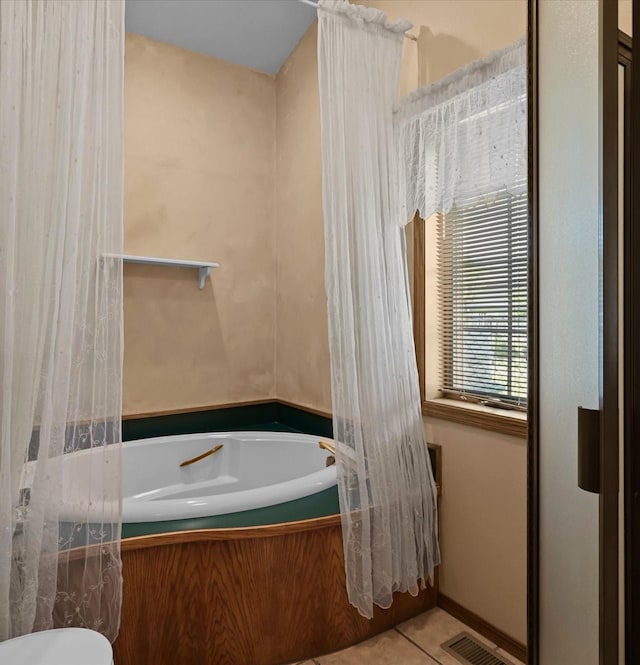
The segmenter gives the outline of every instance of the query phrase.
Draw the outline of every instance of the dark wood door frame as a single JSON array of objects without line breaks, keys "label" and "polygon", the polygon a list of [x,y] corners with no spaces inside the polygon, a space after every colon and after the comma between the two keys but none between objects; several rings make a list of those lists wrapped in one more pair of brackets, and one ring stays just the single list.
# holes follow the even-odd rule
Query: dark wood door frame
[{"label": "dark wood door frame", "polygon": [[[640,188],[638,181],[640,170],[640,124],[637,120],[640,115],[640,67],[631,66],[626,81],[630,107],[629,122],[625,129],[627,133],[626,167],[628,196],[626,200],[627,208],[624,224],[624,375],[624,432],[625,450],[624,454],[625,474],[624,478],[625,532],[625,656],[627,663],[640,663],[640,632],[637,628],[640,624],[640,393],[640,346],[638,342],[640,331]],[[640,34],[640,0],[633,0],[633,33]],[[633,61],[640,59],[640,44],[627,44],[631,49]]]},{"label": "dark wood door frame", "polygon": [[599,161],[601,194],[600,203],[600,226],[601,240],[600,263],[600,329],[599,340],[601,365],[599,387],[600,430],[599,556],[599,661],[601,665],[617,665],[619,656],[619,441],[619,181],[618,158],[619,154],[618,63],[618,0],[601,0],[599,5],[600,13],[599,101],[600,111],[600,157]]}]

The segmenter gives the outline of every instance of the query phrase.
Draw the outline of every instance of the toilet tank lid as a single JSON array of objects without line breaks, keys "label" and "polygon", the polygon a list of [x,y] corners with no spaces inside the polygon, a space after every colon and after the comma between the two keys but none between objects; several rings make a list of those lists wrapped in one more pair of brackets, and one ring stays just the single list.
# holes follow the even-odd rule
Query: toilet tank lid
[{"label": "toilet tank lid", "polygon": [[11,663],[11,665],[112,665],[112,648],[108,640],[102,635],[92,630],[80,628],[65,628],[38,632],[9,640],[0,643],[0,663]]}]

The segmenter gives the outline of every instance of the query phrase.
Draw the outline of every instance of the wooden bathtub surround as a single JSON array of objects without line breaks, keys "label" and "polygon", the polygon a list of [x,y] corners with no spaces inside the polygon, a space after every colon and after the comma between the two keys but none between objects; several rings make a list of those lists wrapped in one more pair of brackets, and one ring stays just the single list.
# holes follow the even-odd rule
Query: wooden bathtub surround
[{"label": "wooden bathtub surround", "polygon": [[260,527],[179,532],[128,539],[122,542],[124,585],[121,631],[114,645],[115,665],[275,665],[303,660],[341,649],[368,638],[436,605],[437,582],[415,597],[397,593],[391,609],[377,609],[371,622],[365,619],[347,602],[340,515],[311,520]]}]

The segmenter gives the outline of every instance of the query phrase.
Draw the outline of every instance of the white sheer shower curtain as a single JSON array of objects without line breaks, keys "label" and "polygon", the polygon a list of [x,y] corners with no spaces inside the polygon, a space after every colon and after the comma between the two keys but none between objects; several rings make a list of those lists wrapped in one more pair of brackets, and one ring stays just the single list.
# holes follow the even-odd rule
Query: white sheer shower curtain
[{"label": "white sheer shower curtain", "polygon": [[349,600],[363,616],[371,618],[374,604],[389,608],[394,591],[418,592],[421,582],[431,576],[439,559],[437,536],[436,495],[425,439],[411,321],[411,309],[398,182],[398,142],[393,126],[393,108],[397,98],[403,32],[411,26],[405,22],[388,25],[382,12],[339,0],[321,0],[319,7],[318,53],[323,165],[323,204],[326,260],[325,275],[328,304],[334,431],[337,449],[337,469]]},{"label": "white sheer shower curtain", "polygon": [[121,512],[120,437],[122,344],[121,262],[100,260],[103,253],[122,254],[124,1],[120,0],[1,0],[0,11],[0,309],[0,640],[61,625],[92,627],[114,640],[119,628],[121,596],[120,531]]}]

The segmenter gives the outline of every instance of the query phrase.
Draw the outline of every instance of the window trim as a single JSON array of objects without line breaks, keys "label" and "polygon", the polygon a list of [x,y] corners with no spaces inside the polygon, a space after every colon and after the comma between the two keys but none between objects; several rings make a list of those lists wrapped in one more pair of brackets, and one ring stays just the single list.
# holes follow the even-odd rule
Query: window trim
[{"label": "window trim", "polygon": [[413,294],[413,327],[422,412],[423,416],[446,420],[482,429],[526,439],[528,428],[526,411],[510,411],[479,405],[442,397],[427,400],[425,395],[426,375],[425,352],[425,291],[426,287],[425,252],[425,222],[417,212],[413,220],[413,274],[412,278]]},{"label": "window trim", "polygon": [[502,410],[477,404],[459,402],[455,400],[444,398],[435,399],[422,401],[422,412],[424,416],[448,421],[494,432],[508,435],[526,440],[528,431],[527,416],[525,412],[506,412]]}]

